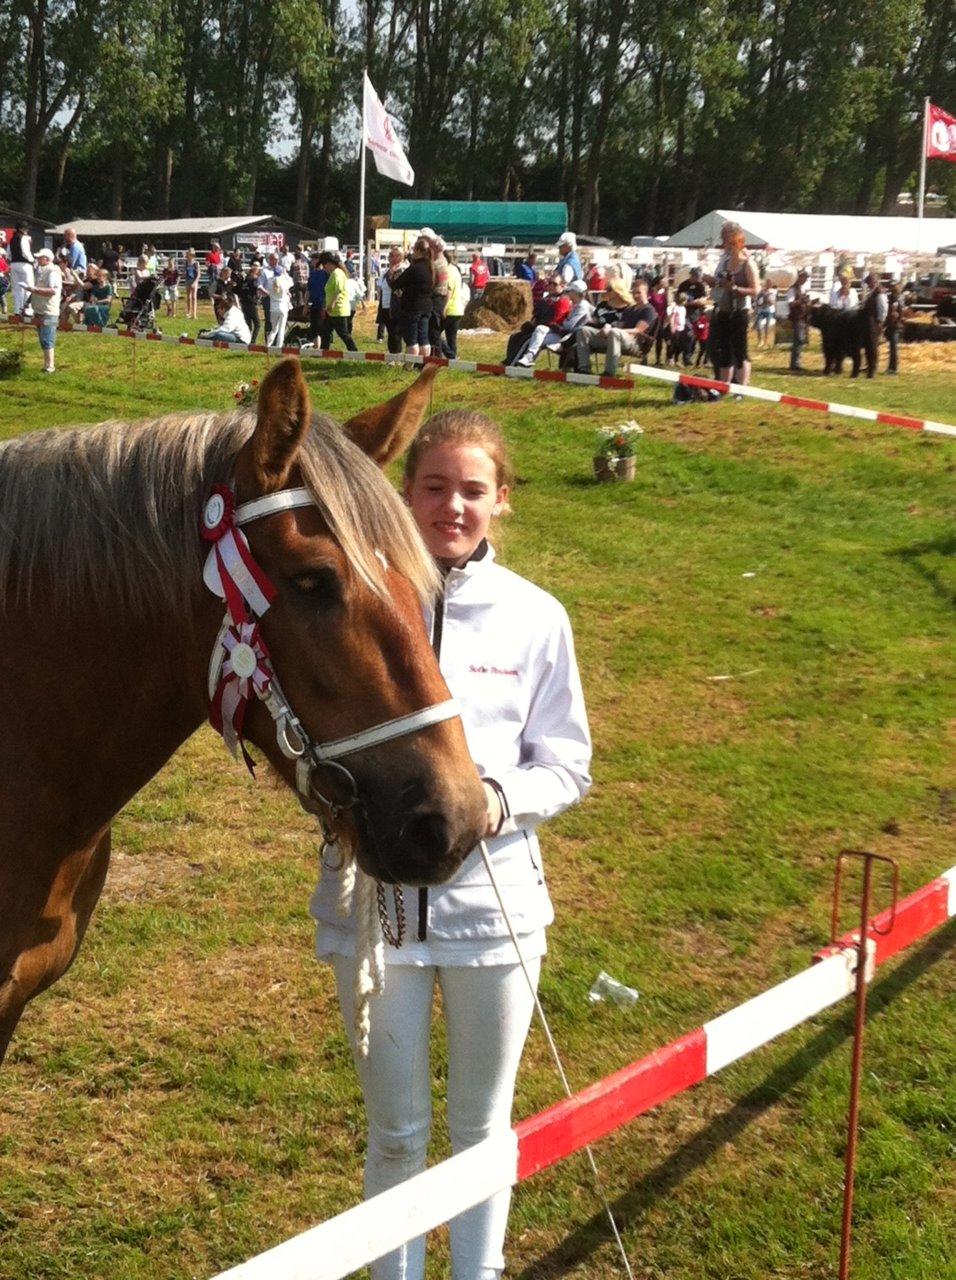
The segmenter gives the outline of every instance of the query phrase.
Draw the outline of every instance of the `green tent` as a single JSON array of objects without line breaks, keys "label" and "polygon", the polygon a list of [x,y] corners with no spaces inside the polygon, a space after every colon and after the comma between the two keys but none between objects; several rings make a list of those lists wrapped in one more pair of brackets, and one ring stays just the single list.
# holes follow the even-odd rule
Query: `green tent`
[{"label": "green tent", "polygon": [[391,207],[391,227],[399,229],[417,229],[427,226],[452,239],[516,242],[542,242],[553,241],[568,228],[568,210],[565,202],[424,201],[395,199]]}]

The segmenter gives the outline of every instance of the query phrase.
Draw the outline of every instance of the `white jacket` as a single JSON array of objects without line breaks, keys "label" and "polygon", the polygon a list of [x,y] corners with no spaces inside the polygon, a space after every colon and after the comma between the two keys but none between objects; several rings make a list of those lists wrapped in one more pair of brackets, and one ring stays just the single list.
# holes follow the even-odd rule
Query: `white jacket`
[{"label": "white jacket", "polygon": [[[553,910],[544,880],[536,827],[580,799],[590,787],[591,742],[570,625],[564,607],[545,591],[496,563],[489,546],[478,557],[447,574],[439,619],[429,609],[426,619],[437,645],[442,673],[460,705],[469,750],[481,776],[496,781],[505,799],[507,812],[500,834],[487,843],[498,882],[517,933],[530,934],[553,922]],[[415,889],[405,889],[411,939],[474,942],[505,939],[509,934],[478,848],[447,883],[427,889],[427,920],[419,919],[426,897]],[[352,932],[352,923],[335,915],[336,877],[326,871],[309,908],[321,926]]]}]

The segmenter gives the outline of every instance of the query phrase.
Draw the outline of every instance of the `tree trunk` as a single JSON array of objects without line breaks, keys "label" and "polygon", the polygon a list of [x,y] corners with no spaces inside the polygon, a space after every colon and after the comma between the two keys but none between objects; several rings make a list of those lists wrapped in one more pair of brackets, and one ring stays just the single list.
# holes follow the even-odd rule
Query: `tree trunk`
[{"label": "tree trunk", "polygon": [[124,162],[123,147],[115,142],[112,147],[111,186],[111,217],[118,220],[122,218],[123,208]]},{"label": "tree trunk", "polygon": [[325,232],[329,186],[329,177],[332,146],[332,118],[331,109],[327,106],[322,125],[322,136],[318,162],[316,168],[314,217],[316,228]]},{"label": "tree trunk", "polygon": [[316,124],[315,111],[315,95],[310,91],[304,91],[300,96],[300,143],[297,164],[297,175],[296,196],[294,220],[300,223],[305,223],[308,204],[313,142]]}]

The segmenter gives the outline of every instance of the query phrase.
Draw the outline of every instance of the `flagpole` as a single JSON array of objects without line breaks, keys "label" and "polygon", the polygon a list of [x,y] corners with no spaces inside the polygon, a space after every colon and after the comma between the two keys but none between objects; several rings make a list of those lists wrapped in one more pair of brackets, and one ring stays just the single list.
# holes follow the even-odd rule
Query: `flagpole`
[{"label": "flagpole", "polygon": [[362,108],[361,129],[360,168],[359,224],[358,228],[359,250],[359,280],[364,283],[365,279],[364,263],[365,253],[364,231],[365,209],[366,151],[366,99],[367,69],[363,69]]},{"label": "flagpole", "polygon": [[921,133],[921,151],[918,205],[917,258],[921,253],[925,190],[927,141],[927,128],[929,117],[929,108],[930,100],[927,96],[924,100],[923,126]]}]

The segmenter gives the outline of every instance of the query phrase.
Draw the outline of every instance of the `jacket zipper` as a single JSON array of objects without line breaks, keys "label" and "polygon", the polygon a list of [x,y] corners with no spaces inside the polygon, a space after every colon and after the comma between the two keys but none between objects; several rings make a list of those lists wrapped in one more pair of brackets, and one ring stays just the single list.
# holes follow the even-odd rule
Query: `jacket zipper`
[{"label": "jacket zipper", "polygon": [[[434,602],[434,614],[431,641],[436,660],[440,661],[441,644],[443,631],[445,599],[444,586]],[[418,940],[424,942],[427,938],[427,929],[429,904],[427,887],[420,887],[418,893],[418,925],[417,936]]]}]

